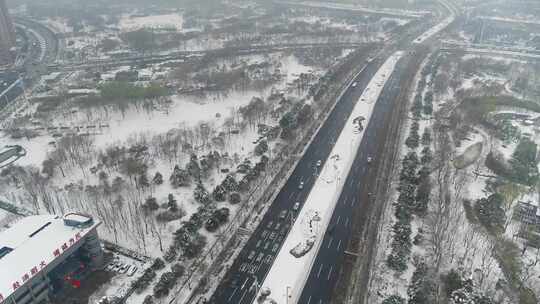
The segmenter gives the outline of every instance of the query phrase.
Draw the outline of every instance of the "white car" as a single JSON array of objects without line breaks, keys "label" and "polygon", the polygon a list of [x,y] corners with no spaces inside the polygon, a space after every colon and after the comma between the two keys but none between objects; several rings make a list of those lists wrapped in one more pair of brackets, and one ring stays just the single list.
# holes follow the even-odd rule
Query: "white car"
[{"label": "white car", "polygon": [[121,268],[119,272],[122,274],[124,274],[128,272],[131,267],[131,265],[127,264],[125,266]]},{"label": "white car", "polygon": [[371,163],[373,161],[372,157],[368,157],[367,160],[368,163]]},{"label": "white car", "polygon": [[317,167],[320,167],[322,165],[322,161],[320,160],[318,160],[316,164]]},{"label": "white car", "polygon": [[305,182],[301,181],[298,187],[299,189],[303,189],[304,185],[304,183]]},{"label": "white car", "polygon": [[357,82],[354,82],[352,85],[353,88],[357,86]]},{"label": "white car", "polygon": [[300,207],[300,202],[296,202],[293,207],[294,212],[295,211],[298,211]]}]

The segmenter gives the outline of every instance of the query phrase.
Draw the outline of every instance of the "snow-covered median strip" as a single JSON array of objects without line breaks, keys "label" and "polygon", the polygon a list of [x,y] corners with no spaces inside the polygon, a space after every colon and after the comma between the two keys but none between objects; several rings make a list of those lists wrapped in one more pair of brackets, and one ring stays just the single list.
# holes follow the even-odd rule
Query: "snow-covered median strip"
[{"label": "snow-covered median strip", "polygon": [[[395,53],[385,62],[372,79],[356,104],[345,126],[341,132],[333,148],[329,158],[326,162],[293,226],[275,260],[273,265],[262,284],[261,291],[271,290],[270,297],[278,303],[296,303],[300,296],[322,241],[347,176],[350,170],[364,134],[362,125],[367,126],[376,103],[385,84],[394,70],[397,63],[403,55],[401,51]],[[301,247],[309,248],[305,254],[296,254]],[[306,240],[314,241],[313,246],[306,246]],[[287,302],[286,289],[289,293],[289,301]],[[294,248],[295,255],[290,254]]]}]

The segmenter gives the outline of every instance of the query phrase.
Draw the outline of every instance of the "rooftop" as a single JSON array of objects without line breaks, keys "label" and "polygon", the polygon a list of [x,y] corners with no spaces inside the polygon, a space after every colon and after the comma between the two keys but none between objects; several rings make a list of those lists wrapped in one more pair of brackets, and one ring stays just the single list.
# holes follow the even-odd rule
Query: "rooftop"
[{"label": "rooftop", "polygon": [[101,223],[95,222],[88,216],[72,213],[64,217],[52,215],[44,215],[30,216],[23,218],[6,230],[0,233],[0,301],[10,296],[15,290],[14,286],[22,286],[25,282],[38,273],[70,247],[75,244],[89,232]]}]

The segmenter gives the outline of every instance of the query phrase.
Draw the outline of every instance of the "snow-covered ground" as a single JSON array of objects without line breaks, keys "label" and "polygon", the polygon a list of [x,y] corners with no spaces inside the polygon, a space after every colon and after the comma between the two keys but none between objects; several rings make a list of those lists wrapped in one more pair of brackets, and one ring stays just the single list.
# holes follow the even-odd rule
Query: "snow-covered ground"
[{"label": "snow-covered ground", "polygon": [[142,28],[147,28],[164,29],[168,28],[178,30],[182,30],[184,21],[183,15],[176,13],[170,13],[172,14],[154,15],[143,16],[131,15],[123,15],[119,23],[119,26],[122,31],[129,31],[138,30]]},{"label": "snow-covered ground", "polygon": [[[402,52],[396,52],[382,66],[370,82],[354,108],[344,128],[337,139],[329,158],[322,169],[305,203],[287,237],[262,285],[263,289],[268,287],[272,293],[271,297],[278,303],[288,303],[288,295],[294,304],[298,300],[319,248],[343,186],[363,137],[363,132],[358,129],[358,118],[365,118],[364,126],[368,124],[371,114],[384,85],[391,75],[397,63],[402,56]],[[297,258],[290,253],[293,248],[307,241],[305,240],[314,240],[313,248],[304,256]],[[292,294],[286,295],[281,292],[288,289],[292,290]]]}]

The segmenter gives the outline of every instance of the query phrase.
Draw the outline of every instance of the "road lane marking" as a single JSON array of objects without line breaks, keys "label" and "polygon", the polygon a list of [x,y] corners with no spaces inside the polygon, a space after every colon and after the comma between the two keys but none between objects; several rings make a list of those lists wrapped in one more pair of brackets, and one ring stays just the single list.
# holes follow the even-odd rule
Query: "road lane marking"
[{"label": "road lane marking", "polygon": [[237,289],[236,287],[233,291],[233,292],[228,299],[227,302],[231,302],[230,301],[233,297],[235,294],[237,290]]},{"label": "road lane marking", "polygon": [[320,266],[317,274],[317,278],[321,277],[320,276],[321,270],[322,272],[323,264],[320,264]]},{"label": "road lane marking", "polygon": [[340,250],[341,240],[341,238],[338,243],[337,250],[338,252]]},{"label": "road lane marking", "polygon": [[243,294],[238,303],[242,303],[242,301],[248,291],[249,290],[245,290]]},{"label": "road lane marking", "polygon": [[337,220],[336,225],[339,225],[341,216],[339,215]]},{"label": "road lane marking", "polygon": [[331,245],[333,240],[333,237],[331,237],[328,243],[327,249],[328,247],[329,249]]},{"label": "road lane marking", "polygon": [[349,220],[348,216],[345,221],[345,227],[348,227]]},{"label": "road lane marking", "polygon": [[329,280],[333,270],[333,266],[331,266],[329,272],[328,273],[327,280]]},{"label": "road lane marking", "polygon": [[241,286],[240,290],[244,289],[244,288],[246,284],[249,279],[249,276],[248,279],[247,277]]},{"label": "road lane marking", "polygon": [[308,299],[308,300],[307,304],[310,304],[312,296],[310,295]]}]

